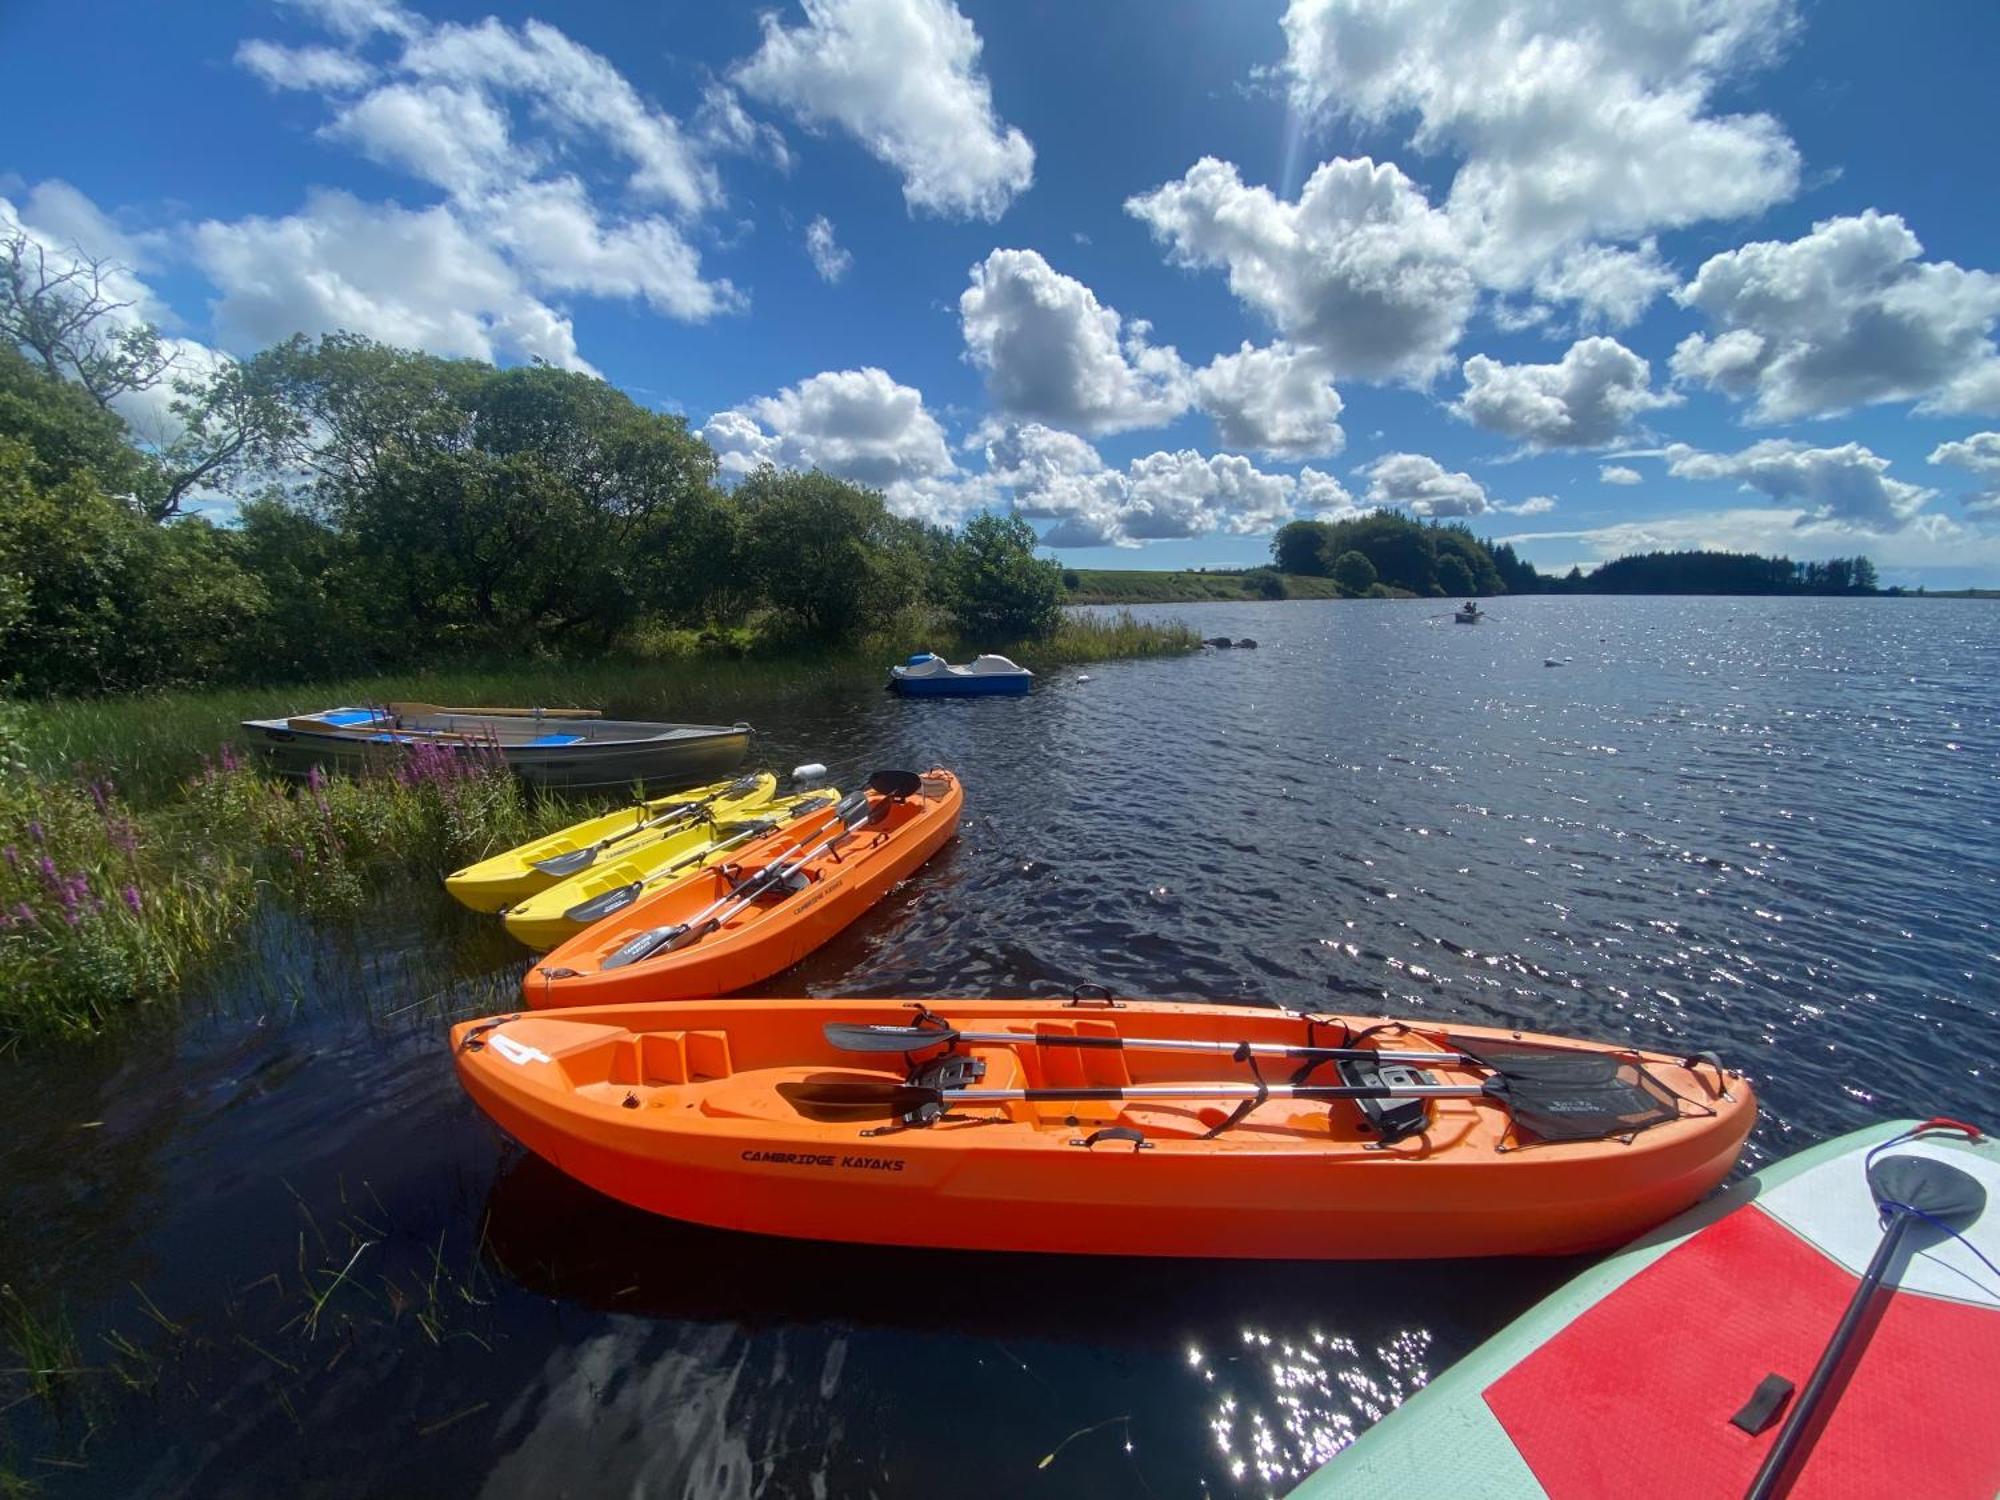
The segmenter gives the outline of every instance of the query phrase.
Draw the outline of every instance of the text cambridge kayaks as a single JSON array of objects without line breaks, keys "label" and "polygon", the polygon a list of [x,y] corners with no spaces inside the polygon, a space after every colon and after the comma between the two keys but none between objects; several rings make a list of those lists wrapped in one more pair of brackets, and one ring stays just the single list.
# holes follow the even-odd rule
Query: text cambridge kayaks
[{"label": "text cambridge kayaks", "polygon": [[535,1008],[715,996],[743,989],[787,968],[839,932],[920,867],[955,831],[963,804],[963,789],[953,773],[934,769],[928,773],[876,772],[866,792],[857,792],[816,814],[794,819],[760,842],[745,847],[733,862],[704,868],[603,919],[545,956],[523,978],[524,997]]},{"label": "text cambridge kayaks", "polygon": [[1133,1001],[1088,1008],[1057,1001],[902,1001],[754,999],[604,1007],[464,1022],[451,1035],[460,1081],[501,1128],[572,1177],[645,1210],[711,1225],[802,1238],[969,1249],[1181,1256],[1348,1259],[1568,1253],[1619,1244],[1699,1199],[1730,1171],[1756,1114],[1750,1085],[1707,1058],[1682,1060],[1488,1029],[1368,1022],[1238,1007]]},{"label": "text cambridge kayaks", "polygon": [[1584,1273],[1444,1373],[1336,1456],[1294,1492],[1294,1500],[1409,1500],[1413,1473],[1435,1494],[1564,1500],[1653,1495],[1802,1500],[1882,1496],[1988,1500],[2000,1492],[2000,1145],[1955,1121],[1874,1125],[1769,1166]]}]

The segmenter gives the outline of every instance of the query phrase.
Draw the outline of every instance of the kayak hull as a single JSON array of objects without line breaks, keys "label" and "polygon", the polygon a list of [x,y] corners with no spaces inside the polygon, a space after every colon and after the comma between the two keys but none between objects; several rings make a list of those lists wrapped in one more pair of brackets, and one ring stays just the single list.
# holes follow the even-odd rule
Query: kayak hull
[{"label": "kayak hull", "polygon": [[754,905],[696,943],[621,967],[605,968],[604,961],[638,933],[695,918],[729,890],[731,869],[756,870],[801,841],[818,844],[839,825],[807,821],[780,829],[761,842],[734,853],[728,863],[695,872],[594,925],[550,952],[523,977],[523,998],[534,1008],[685,999],[726,995],[758,983],[786,969],[848,927],[933,856],[955,832],[963,805],[963,786],[949,772],[933,771],[924,780],[937,788],[891,807],[880,823],[861,829],[838,853],[809,863],[810,885],[782,900]]},{"label": "kayak hull", "polygon": [[[1730,1422],[1766,1374],[1777,1374],[1802,1389],[1881,1236],[1864,1173],[1866,1153],[1916,1124],[1903,1120],[1869,1127],[1768,1166],[1587,1270],[1429,1383],[1293,1490],[1294,1500],[1406,1500],[1410,1473],[1421,1471],[1439,1493],[1563,1500],[1606,1494],[1743,1494],[1778,1433],[1786,1407],[1761,1433],[1745,1433]],[[1880,1494],[1924,1495],[1927,1500],[1992,1500],[2000,1480],[2000,1285],[1964,1246],[1930,1233],[1912,1256],[1900,1257],[1867,1320],[1866,1345],[1852,1358],[1783,1492],[1794,1500]],[[1963,1232],[1989,1260],[2000,1261],[2000,1145],[1932,1133],[1892,1149],[1947,1161],[1987,1187],[1988,1207]],[[1605,1357],[1618,1344],[1671,1305],[1686,1325],[1645,1338],[1642,1365]]]},{"label": "kayak hull", "polygon": [[[1756,1112],[1747,1084],[1736,1078],[1711,1117],[1677,1119],[1624,1142],[1574,1142],[1502,1151],[1506,1119],[1489,1101],[1441,1100],[1430,1137],[1381,1147],[1349,1104],[1270,1101],[1214,1141],[1201,1138],[1226,1112],[1202,1101],[984,1106],[1001,1119],[882,1131],[885,1120],[812,1120],[785,1101],[790,1082],[883,1076],[884,1058],[834,1051],[819,1032],[825,1020],[907,1024],[908,1001],[750,1000],[564,1010],[454,1029],[454,1056],[466,1091],[509,1135],[577,1180],[649,1212],[729,1229],[800,1238],[940,1248],[1052,1253],[1272,1259],[1368,1259],[1571,1253],[1622,1242],[1709,1192],[1730,1171]],[[1300,1017],[1239,1007],[1132,1001],[1111,1013],[1053,1001],[929,1001],[963,1028],[1282,1041],[1304,1033]],[[988,1066],[984,1087],[1006,1087],[1023,1079],[1189,1076],[1185,1059],[1126,1051],[1067,1052],[1026,1044],[972,1049]],[[1701,1097],[1701,1083],[1660,1059],[1660,1077]],[[1145,1150],[1122,1138],[1084,1143],[1112,1125],[1140,1131]],[[1235,1082],[1246,1075],[1225,1057],[1210,1066]]]},{"label": "kayak hull", "polygon": [[[604,852],[606,860],[669,836],[673,830],[639,830],[647,818],[676,803],[716,799],[731,783],[715,782],[692,787],[584,820],[451,873],[444,882],[447,892],[469,909],[495,914],[560,883],[559,878],[535,867],[537,862],[578,851],[621,835],[632,835]],[[718,801],[712,811],[721,818],[767,804],[776,788],[776,777],[766,773],[757,777],[755,788],[741,796]]]}]

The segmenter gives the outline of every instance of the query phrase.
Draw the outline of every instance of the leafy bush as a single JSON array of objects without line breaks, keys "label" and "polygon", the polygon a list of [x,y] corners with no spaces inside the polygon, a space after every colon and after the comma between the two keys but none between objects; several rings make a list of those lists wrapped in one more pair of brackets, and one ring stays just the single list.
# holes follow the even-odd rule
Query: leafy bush
[{"label": "leafy bush", "polygon": [[1034,557],[1039,541],[1033,529],[1020,517],[981,513],[967,521],[950,563],[950,606],[960,633],[972,641],[995,645],[1051,636],[1061,621],[1064,590],[1058,563]]},{"label": "leafy bush", "polygon": [[1253,594],[1265,600],[1281,600],[1288,597],[1288,589],[1284,578],[1275,568],[1259,568],[1247,571],[1242,575],[1240,584],[1244,592]]},{"label": "leafy bush", "polygon": [[1353,595],[1365,595],[1377,583],[1377,572],[1372,562],[1361,551],[1349,549],[1336,559],[1331,572],[1334,581],[1346,592]]}]

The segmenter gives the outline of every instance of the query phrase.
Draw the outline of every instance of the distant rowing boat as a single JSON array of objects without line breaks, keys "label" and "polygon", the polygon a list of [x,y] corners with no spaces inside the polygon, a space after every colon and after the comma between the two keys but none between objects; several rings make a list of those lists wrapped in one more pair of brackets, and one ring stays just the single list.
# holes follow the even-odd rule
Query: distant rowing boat
[{"label": "distant rowing boat", "polygon": [[611,720],[565,711],[521,710],[447,710],[413,703],[374,707],[341,707],[285,718],[242,721],[252,751],[275,774],[301,779],[313,770],[358,772],[404,759],[414,747],[428,745],[456,754],[493,753],[524,783],[559,790],[628,787],[636,783],[683,786],[723,777],[738,767],[748,748],[750,725],[723,726]]}]

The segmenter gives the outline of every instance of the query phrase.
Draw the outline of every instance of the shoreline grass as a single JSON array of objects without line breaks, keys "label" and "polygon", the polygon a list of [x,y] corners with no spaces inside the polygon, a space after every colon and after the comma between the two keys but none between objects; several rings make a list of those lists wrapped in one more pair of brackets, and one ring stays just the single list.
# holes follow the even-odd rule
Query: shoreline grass
[{"label": "shoreline grass", "polygon": [[889,664],[925,647],[961,660],[980,650],[1002,649],[1032,669],[1097,661],[1177,654],[1199,649],[1199,636],[1184,623],[1142,624],[1125,613],[1108,618],[1071,613],[1048,640],[997,646],[960,640],[950,631],[907,622],[850,647],[825,647],[678,632],[647,643],[647,651],[589,661],[471,663],[289,685],[158,691],[90,699],[30,700],[1,705],[9,721],[0,725],[0,770],[11,756],[20,767],[45,778],[73,775],[115,777],[126,796],[141,805],[170,796],[250,718],[283,716],[342,703],[421,702],[599,708],[618,716],[723,723],[746,719],[794,693],[840,683],[881,680]]}]

